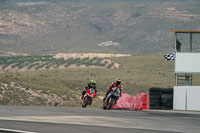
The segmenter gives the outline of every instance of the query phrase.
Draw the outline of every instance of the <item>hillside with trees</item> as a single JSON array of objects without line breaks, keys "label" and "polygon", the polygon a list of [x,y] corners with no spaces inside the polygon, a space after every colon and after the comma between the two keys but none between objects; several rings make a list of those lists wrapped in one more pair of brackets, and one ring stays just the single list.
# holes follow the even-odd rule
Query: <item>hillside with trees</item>
[{"label": "hillside with trees", "polygon": [[[152,54],[158,53],[161,54],[173,51],[172,45],[174,44],[174,35],[168,33],[168,30],[199,30],[200,11],[200,2],[196,0],[75,0],[22,0],[13,0],[3,1],[1,0],[0,9],[0,54],[5,54],[9,52],[32,54],[53,54],[61,52],[63,53],[86,52],[127,53]],[[194,46],[198,50],[199,48],[198,43],[194,41]],[[180,40],[184,42],[185,35]],[[194,39],[198,40],[198,36]]]}]

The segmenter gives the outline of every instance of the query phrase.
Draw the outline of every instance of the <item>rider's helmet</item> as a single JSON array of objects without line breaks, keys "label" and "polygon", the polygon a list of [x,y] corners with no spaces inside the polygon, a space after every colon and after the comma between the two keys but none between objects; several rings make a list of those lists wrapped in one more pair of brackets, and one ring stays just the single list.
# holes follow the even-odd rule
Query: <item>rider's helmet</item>
[{"label": "rider's helmet", "polygon": [[90,82],[92,87],[95,87],[96,83],[96,80],[91,80]]},{"label": "rider's helmet", "polygon": [[119,85],[121,84],[121,81],[118,77],[116,80],[116,84]]}]

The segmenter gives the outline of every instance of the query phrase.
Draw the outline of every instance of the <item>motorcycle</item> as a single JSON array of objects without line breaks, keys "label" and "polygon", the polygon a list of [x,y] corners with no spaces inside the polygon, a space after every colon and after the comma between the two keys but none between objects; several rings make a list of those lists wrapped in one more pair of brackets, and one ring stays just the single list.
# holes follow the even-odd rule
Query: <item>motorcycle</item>
[{"label": "motorcycle", "polygon": [[91,105],[94,97],[95,97],[96,93],[95,94],[95,89],[93,88],[89,88],[91,89],[88,89],[83,97],[83,100],[82,107],[85,108],[88,106],[86,105]]},{"label": "motorcycle", "polygon": [[106,110],[106,109],[110,110],[113,105],[115,105],[115,104],[119,98],[120,96],[120,92],[121,94],[120,88],[113,88],[112,90],[107,96],[103,104],[103,109]]}]

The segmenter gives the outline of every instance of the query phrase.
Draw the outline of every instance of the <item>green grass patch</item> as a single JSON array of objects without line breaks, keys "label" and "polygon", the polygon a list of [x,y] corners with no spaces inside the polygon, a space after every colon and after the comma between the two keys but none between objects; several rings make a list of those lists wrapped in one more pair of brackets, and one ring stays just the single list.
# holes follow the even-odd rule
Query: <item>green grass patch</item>
[{"label": "green grass patch", "polygon": [[56,59],[49,55],[45,55],[43,56],[0,56],[0,66],[2,66],[2,69],[6,69],[9,65],[13,69],[17,68],[22,69],[27,67],[28,69],[29,70],[33,68],[37,70],[44,68],[48,69],[52,66],[54,66],[54,68],[58,68],[62,65],[66,66],[64,67],[69,67],[70,65],[74,65],[78,66],[82,65],[91,66],[105,66],[108,62],[101,63],[101,61],[104,59],[100,58],[96,58],[96,57],[90,59],[88,58],[82,58],[84,59],[78,58],[70,58],[65,60],[64,58],[60,58]]}]

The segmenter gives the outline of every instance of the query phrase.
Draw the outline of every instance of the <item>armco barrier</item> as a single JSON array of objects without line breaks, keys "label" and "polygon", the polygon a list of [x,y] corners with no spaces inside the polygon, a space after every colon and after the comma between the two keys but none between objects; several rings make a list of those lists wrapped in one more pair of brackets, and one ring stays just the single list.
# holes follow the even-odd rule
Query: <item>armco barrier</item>
[{"label": "armco barrier", "polygon": [[139,93],[135,96],[137,97],[132,97],[129,95],[125,93],[122,93],[122,95],[118,100],[114,106],[111,107],[114,109],[129,109],[140,110],[144,110],[149,109],[148,102],[148,94],[143,93]]}]

